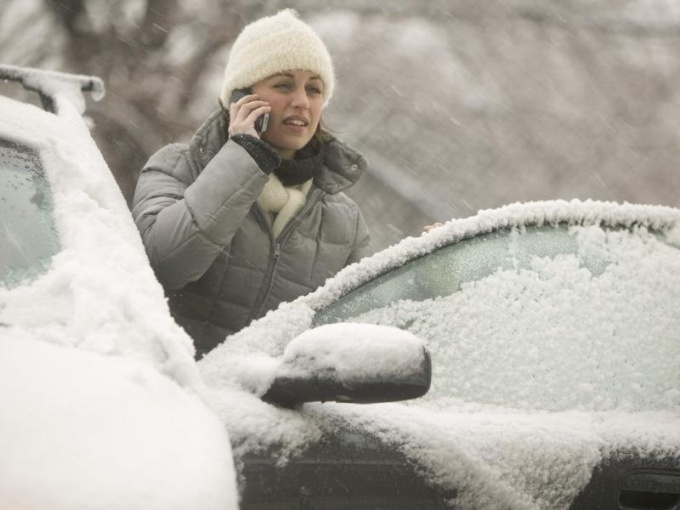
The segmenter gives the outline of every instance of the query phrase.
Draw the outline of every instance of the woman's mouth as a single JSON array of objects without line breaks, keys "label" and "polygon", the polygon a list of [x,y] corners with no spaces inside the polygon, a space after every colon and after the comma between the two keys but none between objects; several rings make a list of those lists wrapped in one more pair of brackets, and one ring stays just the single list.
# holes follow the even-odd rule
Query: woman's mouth
[{"label": "woman's mouth", "polygon": [[291,117],[284,119],[283,124],[289,126],[296,128],[303,128],[307,127],[309,123],[306,119],[299,117]]}]

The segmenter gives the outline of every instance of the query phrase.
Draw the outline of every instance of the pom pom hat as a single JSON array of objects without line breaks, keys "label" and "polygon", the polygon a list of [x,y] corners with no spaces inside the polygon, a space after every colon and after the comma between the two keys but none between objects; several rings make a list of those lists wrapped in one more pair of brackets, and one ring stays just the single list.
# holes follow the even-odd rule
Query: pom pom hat
[{"label": "pom pom hat", "polygon": [[298,17],[295,10],[285,9],[272,16],[259,19],[248,25],[241,32],[232,46],[225,72],[220,100],[227,106],[232,92],[237,89],[250,87],[267,77],[287,71],[298,70],[310,71],[317,74],[324,83],[324,108],[332,96],[335,83],[334,72],[331,57],[325,45],[316,33]]}]

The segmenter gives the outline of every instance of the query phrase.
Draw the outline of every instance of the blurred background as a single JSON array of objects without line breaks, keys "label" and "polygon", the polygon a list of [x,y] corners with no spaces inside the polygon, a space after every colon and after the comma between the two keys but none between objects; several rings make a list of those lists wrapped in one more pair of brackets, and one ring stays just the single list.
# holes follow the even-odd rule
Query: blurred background
[{"label": "blurred background", "polygon": [[294,7],[322,36],[334,57],[339,86],[324,118],[333,132],[368,156],[371,170],[351,194],[364,211],[377,248],[383,248],[407,236],[418,235],[424,225],[519,201],[580,198],[680,206],[680,5],[678,0],[260,0],[0,0],[0,62],[99,76],[107,83],[107,97],[90,107],[94,135],[126,199],[130,202],[138,174],[148,157],[167,142],[187,141],[214,107],[231,43],[245,24],[286,7]]}]

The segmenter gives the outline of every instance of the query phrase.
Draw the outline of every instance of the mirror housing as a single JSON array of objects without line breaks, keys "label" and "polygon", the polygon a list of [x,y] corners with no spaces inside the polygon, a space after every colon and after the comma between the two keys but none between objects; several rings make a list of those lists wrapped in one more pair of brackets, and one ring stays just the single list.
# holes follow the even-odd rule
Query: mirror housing
[{"label": "mirror housing", "polygon": [[374,403],[407,400],[425,395],[429,389],[431,381],[431,361],[429,353],[423,342],[412,334],[394,327],[349,323],[326,325],[307,331],[294,339],[286,346],[272,384],[263,396],[263,400],[280,406],[293,407],[306,402],[319,402]]}]

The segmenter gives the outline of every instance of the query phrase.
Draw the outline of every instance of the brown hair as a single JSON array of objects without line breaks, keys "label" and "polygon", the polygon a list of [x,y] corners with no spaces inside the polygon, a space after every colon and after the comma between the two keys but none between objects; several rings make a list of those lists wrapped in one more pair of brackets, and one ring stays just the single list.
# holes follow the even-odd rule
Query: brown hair
[{"label": "brown hair", "polygon": [[331,131],[327,127],[323,121],[323,117],[321,117],[317,126],[317,128],[312,138],[314,141],[320,145],[323,145],[332,140],[336,138]]}]

